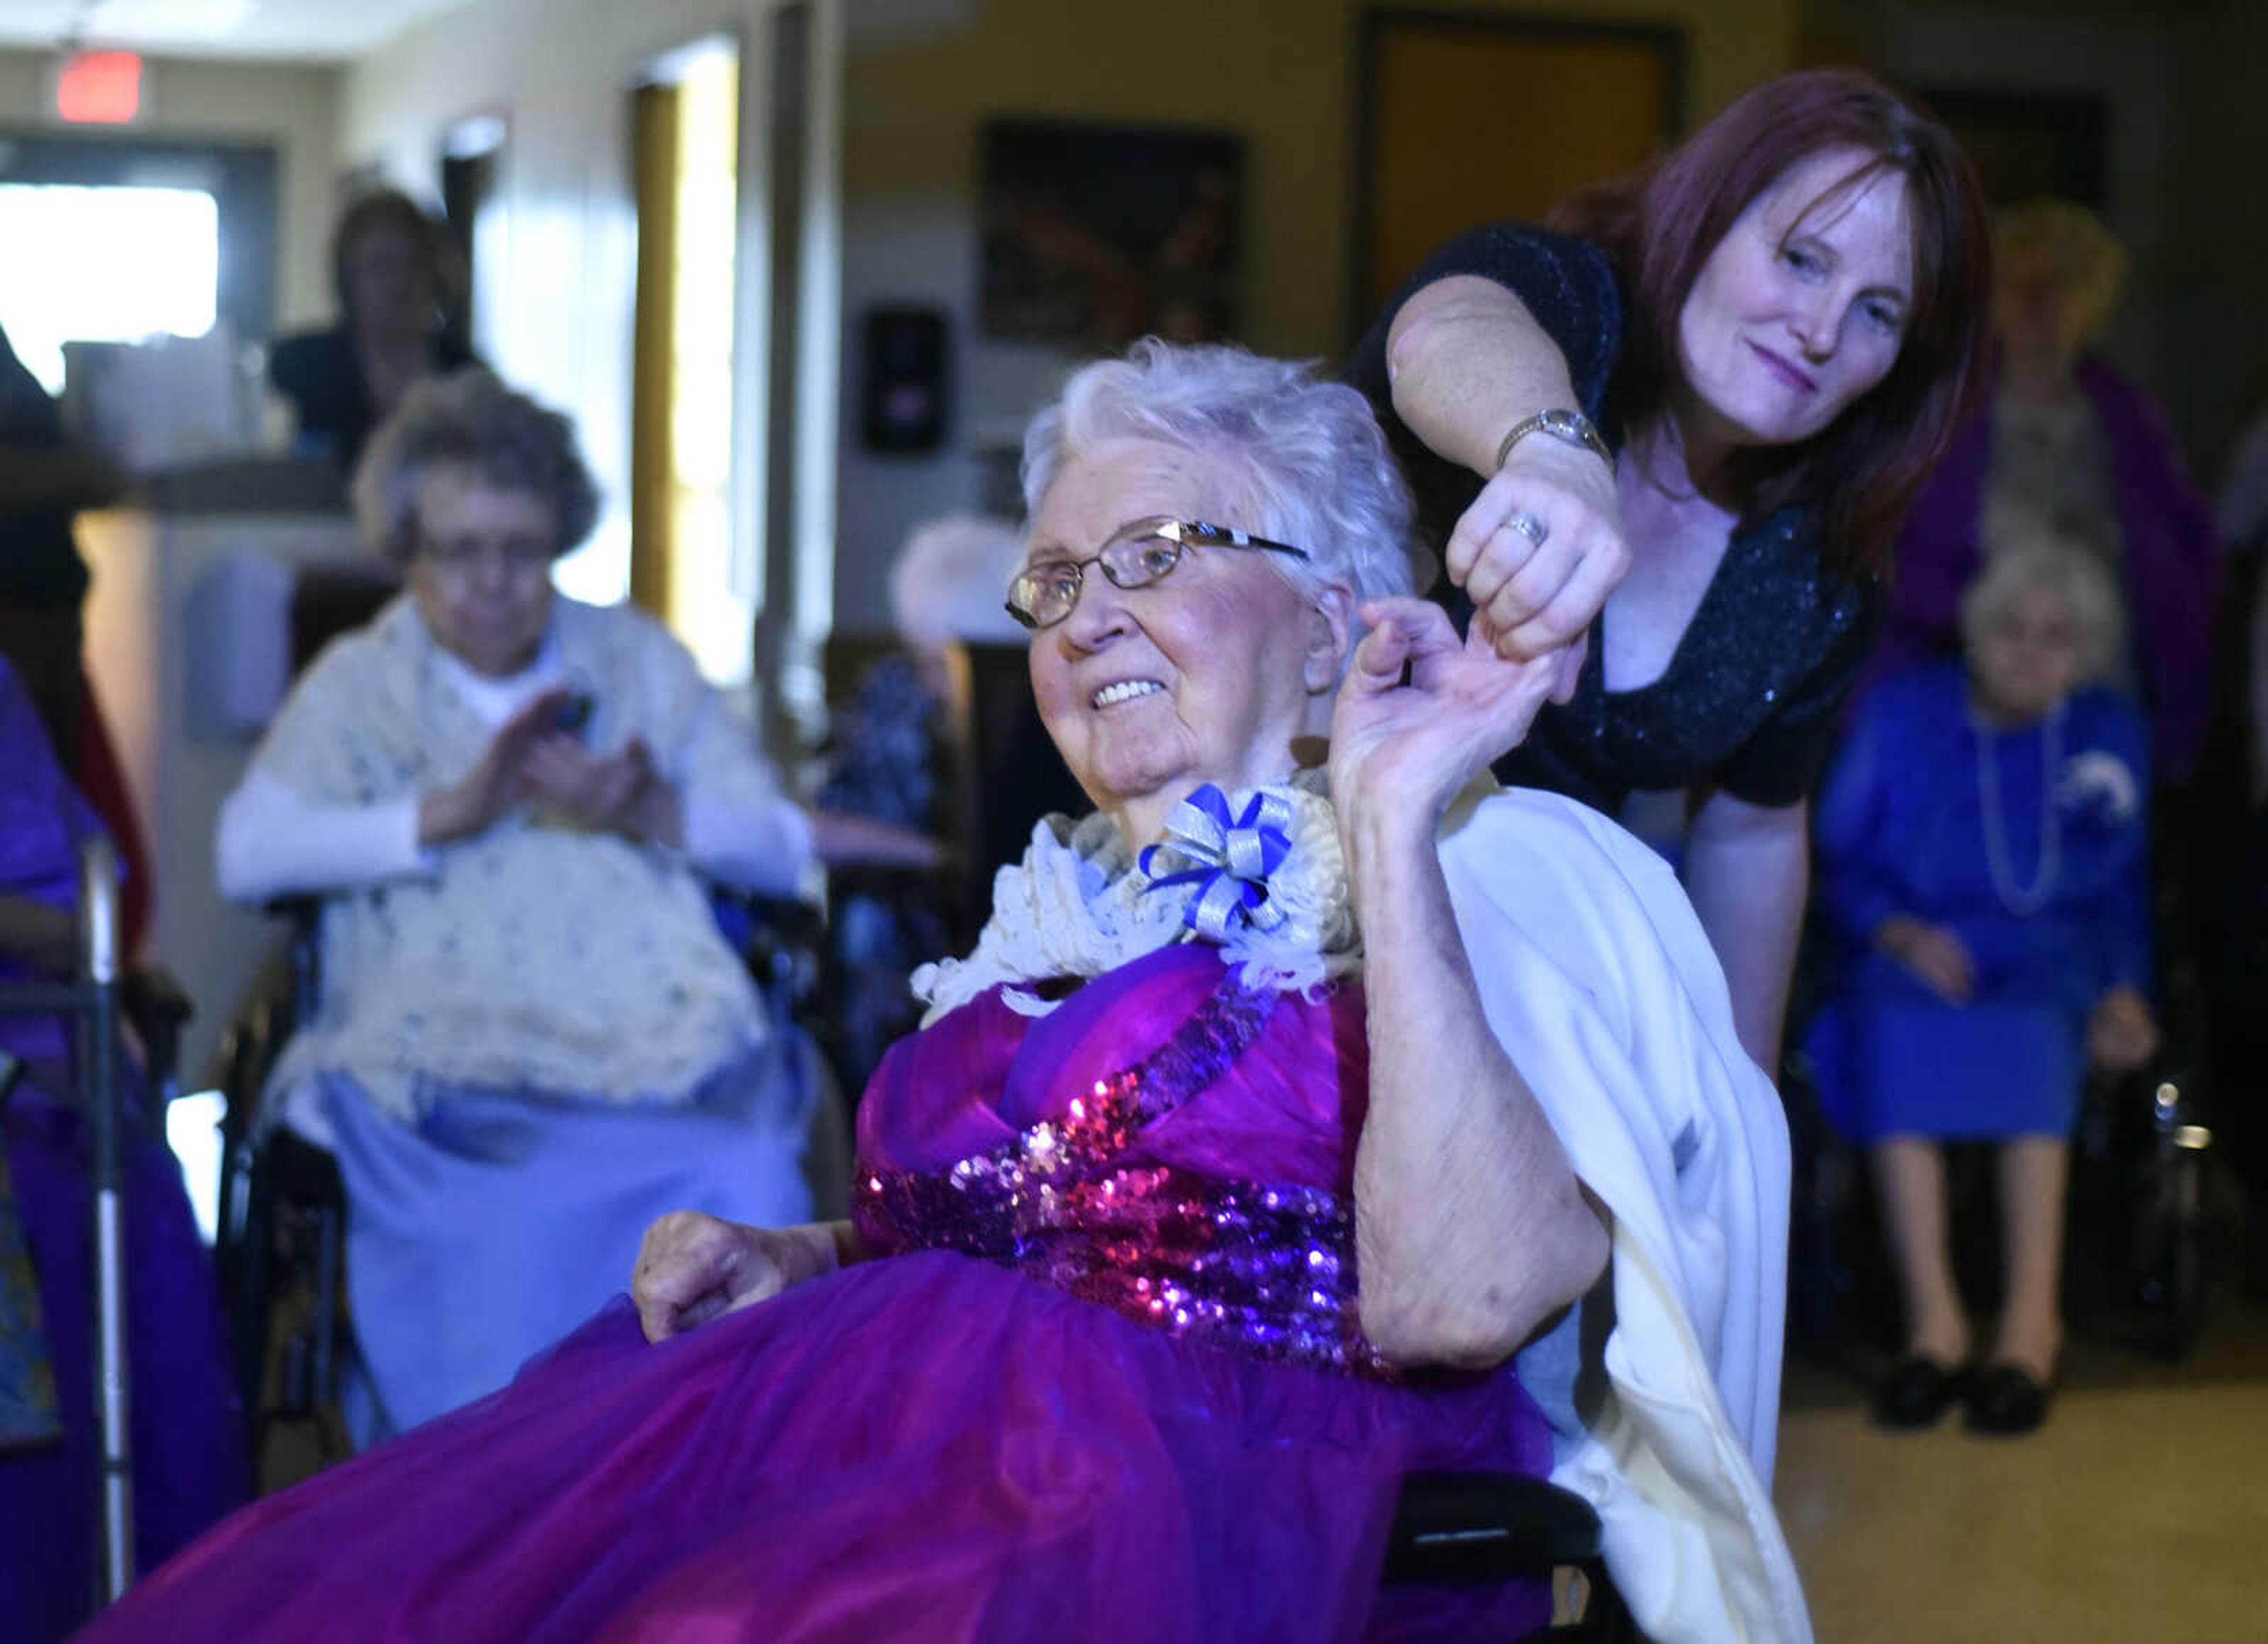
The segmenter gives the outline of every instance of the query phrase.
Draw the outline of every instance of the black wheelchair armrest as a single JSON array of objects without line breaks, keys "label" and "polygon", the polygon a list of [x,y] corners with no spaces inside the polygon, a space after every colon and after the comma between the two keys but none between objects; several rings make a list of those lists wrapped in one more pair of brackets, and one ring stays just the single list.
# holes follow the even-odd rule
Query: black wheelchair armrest
[{"label": "black wheelchair armrest", "polygon": [[1387,1585],[1476,1584],[1498,1582],[1599,1558],[1601,1523],[1589,1502],[1546,1479],[1489,1472],[1423,1472],[1405,1478],[1391,1530],[1383,1578]]},{"label": "black wheelchair armrest", "polygon": [[275,1193],[287,1203],[314,1207],[343,1207],[347,1200],[342,1180],[335,1155],[279,1124],[267,1139],[266,1155]]},{"label": "black wheelchair armrest", "polygon": [[129,972],[124,979],[123,1009],[140,1031],[177,1031],[195,1016],[194,1002],[176,978],[161,965],[141,965]]},{"label": "black wheelchair armrest", "polygon": [[289,924],[291,935],[288,953],[291,984],[288,1020],[283,1024],[284,1039],[299,1024],[312,1019],[319,1005],[321,991],[321,925],[324,899],[315,894],[301,894],[272,899],[261,907],[266,915]]},{"label": "black wheelchair armrest", "polygon": [[713,879],[704,885],[722,932],[738,951],[757,984],[784,1013],[792,1013],[816,988],[825,943],[827,914],[823,907],[796,896],[759,892]]},{"label": "black wheelchair armrest", "polygon": [[312,931],[319,925],[323,904],[323,898],[313,892],[274,898],[261,904],[261,911],[268,916],[291,924],[296,931]]},{"label": "black wheelchair armrest", "polygon": [[146,1072],[152,1090],[162,1090],[178,1073],[182,1031],[195,1014],[193,1002],[177,980],[161,966],[142,965],[129,971],[122,980],[121,1009],[140,1041],[147,1058]]}]

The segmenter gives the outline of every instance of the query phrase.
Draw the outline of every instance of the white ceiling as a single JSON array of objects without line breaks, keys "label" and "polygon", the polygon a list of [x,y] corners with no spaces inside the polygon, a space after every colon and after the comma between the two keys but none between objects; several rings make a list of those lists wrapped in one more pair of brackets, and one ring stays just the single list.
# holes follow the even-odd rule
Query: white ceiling
[{"label": "white ceiling", "polygon": [[0,0],[0,47],[52,49],[74,39],[89,46],[123,47],[152,55],[314,60],[350,58],[381,44],[417,19],[465,4],[465,0]]}]

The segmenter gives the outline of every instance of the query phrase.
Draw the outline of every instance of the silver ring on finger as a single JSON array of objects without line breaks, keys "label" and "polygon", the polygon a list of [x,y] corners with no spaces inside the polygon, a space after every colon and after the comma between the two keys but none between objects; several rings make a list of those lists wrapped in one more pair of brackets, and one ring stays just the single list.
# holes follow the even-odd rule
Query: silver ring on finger
[{"label": "silver ring on finger", "polygon": [[1522,510],[1513,513],[1506,521],[1506,526],[1527,538],[1532,546],[1540,547],[1547,539],[1549,528],[1543,520],[1530,511]]}]

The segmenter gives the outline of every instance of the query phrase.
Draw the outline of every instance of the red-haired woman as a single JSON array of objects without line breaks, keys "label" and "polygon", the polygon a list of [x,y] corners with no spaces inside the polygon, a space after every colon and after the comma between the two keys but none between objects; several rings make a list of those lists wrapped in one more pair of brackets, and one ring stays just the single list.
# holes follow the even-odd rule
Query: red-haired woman
[{"label": "red-haired woman", "polygon": [[1728,976],[1743,1045],[1773,1069],[1807,882],[1807,801],[1830,748],[1839,703],[1871,648],[1880,604],[1876,581],[1907,503],[1946,444],[1973,390],[1989,329],[1989,226],[1972,170],[1949,134],[1878,83],[1857,72],[1813,70],[1758,86],[1652,167],[1562,202],[1550,232],[1508,224],[1476,229],[1436,253],[1375,323],[1349,362],[1349,378],[1372,398],[1410,474],[1424,517],[1483,633],[1508,658],[1569,648],[1558,701],[1498,770],[1511,782],[1556,789],[1628,818],[1632,796],[1682,796],[1685,884]]}]

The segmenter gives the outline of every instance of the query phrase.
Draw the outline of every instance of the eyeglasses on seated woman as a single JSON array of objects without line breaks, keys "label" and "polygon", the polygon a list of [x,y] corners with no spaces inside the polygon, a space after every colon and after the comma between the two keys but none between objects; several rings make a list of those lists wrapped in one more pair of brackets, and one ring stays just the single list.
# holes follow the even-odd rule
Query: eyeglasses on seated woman
[{"label": "eyeglasses on seated woman", "polygon": [[1556,795],[1499,793],[1486,774],[1561,680],[1558,657],[1508,663],[1416,598],[1409,497],[1369,408],[1353,390],[1240,350],[1149,343],[1080,371],[1026,436],[1029,672],[1042,718],[1094,810],[1040,825],[970,954],[917,975],[925,1024],[892,1049],[863,1097],[850,1219],[769,1229],[688,1211],[649,1229],[628,1301],[600,1313],[493,1398],[248,1513],[116,1611],[97,1643],[179,1632],[376,1637],[441,1614],[459,1639],[724,1634],[770,1640],[1092,1640],[1521,1637],[1550,1618],[1545,1586],[1380,1591],[1386,1535],[1403,1476],[1443,1468],[1552,1475],[1599,1506],[1609,1560],[1653,1639],[1805,1638],[1804,1604],[1769,1503],[1785,1252],[1786,1133],[1772,1088],[1739,1051],[1725,981],[1668,870],[1606,819]]},{"label": "eyeglasses on seated woman", "polygon": [[1113,533],[1092,559],[1077,561],[1055,556],[1035,561],[1011,581],[1006,605],[1008,612],[1028,629],[1049,628],[1069,615],[1077,602],[1086,567],[1099,564],[1112,584],[1125,591],[1153,583],[1173,572],[1187,547],[1263,549],[1307,559],[1305,550],[1210,523],[1152,517],[1130,522]]}]

